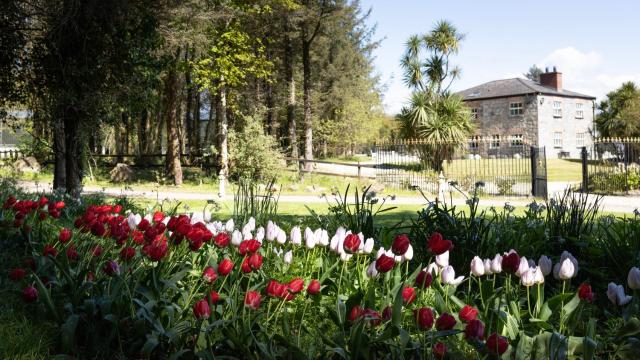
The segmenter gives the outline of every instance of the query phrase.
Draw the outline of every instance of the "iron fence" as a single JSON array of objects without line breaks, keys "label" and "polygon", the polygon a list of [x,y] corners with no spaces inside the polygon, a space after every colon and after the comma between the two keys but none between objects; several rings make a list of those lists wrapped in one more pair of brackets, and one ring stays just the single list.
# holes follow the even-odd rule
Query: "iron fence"
[{"label": "iron fence", "polygon": [[595,140],[593,146],[583,148],[582,154],[583,174],[583,182],[582,187],[590,192],[613,194],[640,194],[640,138],[600,138]]},{"label": "iron fence", "polygon": [[478,182],[483,184],[479,191],[492,195],[521,196],[531,195],[534,181],[536,168],[532,166],[531,156],[533,147],[523,142],[522,138],[484,138],[474,137],[463,147],[454,147],[449,143],[437,143],[414,140],[408,140],[374,144],[372,155],[376,167],[376,178],[394,188],[418,188],[425,192],[436,193],[446,184],[453,182],[460,188],[466,191],[472,191]]}]

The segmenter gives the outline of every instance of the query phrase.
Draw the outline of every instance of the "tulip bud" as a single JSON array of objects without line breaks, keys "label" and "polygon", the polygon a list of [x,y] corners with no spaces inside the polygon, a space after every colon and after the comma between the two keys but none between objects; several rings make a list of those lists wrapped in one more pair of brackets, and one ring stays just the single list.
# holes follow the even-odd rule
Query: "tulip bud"
[{"label": "tulip bud", "polygon": [[370,254],[373,250],[374,245],[374,241],[372,238],[368,238],[365,242],[364,244],[363,251],[366,254]]},{"label": "tulip bud", "polygon": [[203,271],[203,278],[206,282],[210,284],[214,282],[217,278],[217,274],[214,269],[213,267],[209,266]]},{"label": "tulip bud", "polygon": [[454,285],[454,286],[459,284],[464,280],[464,276],[457,277],[456,279],[455,274],[456,276],[455,271],[453,267],[451,266],[446,266],[442,271],[441,275],[441,279],[444,284],[450,285]]},{"label": "tulip bud", "polygon": [[471,272],[474,276],[478,277],[483,276],[485,272],[484,269],[484,263],[483,261],[480,257],[476,256],[472,259],[470,266]]},{"label": "tulip bud", "polygon": [[449,251],[446,251],[441,254],[437,255],[435,258],[435,263],[442,268],[449,266]]},{"label": "tulip bud", "polygon": [[302,237],[300,228],[297,226],[295,227],[293,227],[291,231],[290,236],[292,244],[297,245],[301,245],[302,241]]},{"label": "tulip bud", "polygon": [[416,319],[416,322],[419,327],[424,330],[432,328],[434,323],[434,317],[432,309],[424,307],[414,311],[414,315]]},{"label": "tulip bud", "polygon": [[440,273],[440,269],[438,265],[436,263],[432,262],[427,267],[427,272],[436,276]]},{"label": "tulip bud", "polygon": [[405,306],[411,305],[410,304],[414,301],[416,297],[416,293],[415,288],[411,287],[405,286],[402,291],[403,302]]},{"label": "tulip bud", "polygon": [[315,235],[312,230],[308,227],[304,230],[304,234],[305,244],[308,249],[312,249],[315,247],[316,243]]},{"label": "tulip bud", "polygon": [[456,319],[451,315],[447,313],[442,313],[438,319],[437,319],[435,324],[438,331],[444,331],[453,329],[453,328],[456,324]]},{"label": "tulip bud", "polygon": [[538,266],[540,269],[543,275],[546,276],[550,274],[552,270],[552,263],[551,259],[544,255],[543,255],[539,258],[538,262]]},{"label": "tulip bud", "polygon": [[291,249],[284,254],[284,262],[288,264],[290,264],[292,263],[292,259],[293,255]]},{"label": "tulip bud", "polygon": [[485,275],[490,275],[492,274],[491,267],[491,259],[484,259],[483,264]]},{"label": "tulip bud", "polygon": [[432,352],[434,356],[434,358],[439,359],[444,359],[448,350],[446,345],[445,344],[441,342],[437,342],[432,348]]},{"label": "tulip bud", "polygon": [[22,292],[22,298],[24,302],[29,303],[35,302],[38,298],[38,291],[32,286],[27,286]]},{"label": "tulip bud", "polygon": [[210,308],[208,303],[207,300],[203,299],[195,303],[193,307],[194,316],[198,319],[208,318],[210,315]]},{"label": "tulip bud", "polygon": [[240,246],[243,240],[243,236],[241,232],[237,230],[234,230],[232,234],[231,240],[231,244],[235,246]]},{"label": "tulip bud", "polygon": [[269,220],[267,224],[265,236],[268,242],[269,240],[270,242],[275,240],[277,236],[277,228],[275,224],[270,220]]},{"label": "tulip bud", "polygon": [[391,270],[395,266],[395,262],[393,258],[388,256],[385,254],[383,254],[376,260],[375,265],[376,270],[381,273],[385,273]]},{"label": "tulip bud", "polygon": [[509,346],[508,340],[504,337],[500,336],[494,332],[488,338],[486,342],[486,348],[489,353],[496,356],[500,356],[506,352]]},{"label": "tulip bud", "polygon": [[401,234],[396,236],[392,244],[391,250],[396,256],[400,256],[404,255],[408,248],[410,244],[410,241],[406,234]]},{"label": "tulip bud", "polygon": [[595,296],[595,295],[592,291],[591,286],[585,283],[581,284],[578,290],[578,294],[580,299],[588,302],[592,302]]},{"label": "tulip bud", "polygon": [[262,243],[263,240],[265,236],[265,230],[263,227],[259,227],[256,232],[256,234],[255,239]]},{"label": "tulip bud", "polygon": [[349,253],[356,253],[359,249],[362,242],[359,237],[359,236],[354,234],[350,234],[345,237],[343,245],[344,250]]},{"label": "tulip bud", "polygon": [[576,271],[574,265],[570,259],[566,258],[561,262],[555,264],[553,272],[554,272],[554,277],[559,280],[569,280],[576,275]]},{"label": "tulip bud", "polygon": [[430,272],[429,273],[427,268],[425,268],[417,275],[415,283],[418,288],[425,289],[429,287],[431,285],[433,277],[431,273]]},{"label": "tulip bud", "polygon": [[248,291],[245,296],[245,298],[244,302],[245,306],[253,310],[257,310],[260,306],[261,300],[261,294],[256,291]]},{"label": "tulip bud", "polygon": [[402,261],[411,261],[414,255],[413,247],[410,244],[408,248],[408,249],[402,257]]},{"label": "tulip bud", "polygon": [[500,254],[496,254],[494,258],[491,262],[491,271],[495,274],[497,274],[502,272],[502,257]]},{"label": "tulip bud", "polygon": [[478,311],[476,308],[469,305],[465,305],[460,311],[459,314],[459,318],[464,322],[469,322],[472,320],[477,319]]},{"label": "tulip bud", "polygon": [[484,325],[480,320],[476,319],[469,321],[464,330],[465,336],[468,340],[473,339],[482,340],[484,337]]},{"label": "tulip bud", "polygon": [[519,264],[515,274],[519,277],[523,276],[529,269],[529,264],[527,258],[523,256],[523,257],[520,258]]},{"label": "tulip bud", "polygon": [[380,256],[384,255],[386,252],[384,248],[382,247],[380,247],[377,252],[376,257],[376,259],[380,258]]},{"label": "tulip bud", "polygon": [[329,241],[328,232],[324,229],[317,229],[320,230],[319,240],[319,244],[323,246],[325,246],[329,245]]},{"label": "tulip bud", "polygon": [[368,267],[366,271],[366,275],[370,278],[374,278],[378,276],[378,272],[376,268],[376,261],[373,261]]},{"label": "tulip bud", "polygon": [[278,228],[276,239],[277,243],[282,245],[283,244],[286,242],[286,234],[283,230],[279,229]]},{"label": "tulip bud", "polygon": [[535,273],[536,269],[535,268],[533,269],[528,269],[523,273],[520,276],[520,280],[522,285],[528,287],[533,286],[535,283]]},{"label": "tulip bud", "polygon": [[310,295],[316,295],[320,293],[321,289],[321,285],[318,279],[312,279],[307,288],[307,293]]},{"label": "tulip bud", "polygon": [[632,300],[632,296],[625,295],[624,289],[622,285],[618,285],[612,282],[608,284],[607,295],[609,299],[613,304],[622,306],[628,304]]},{"label": "tulip bud", "polygon": [[628,285],[630,289],[636,290],[640,289],[640,271],[637,267],[633,267],[629,270],[627,281],[628,279]]}]

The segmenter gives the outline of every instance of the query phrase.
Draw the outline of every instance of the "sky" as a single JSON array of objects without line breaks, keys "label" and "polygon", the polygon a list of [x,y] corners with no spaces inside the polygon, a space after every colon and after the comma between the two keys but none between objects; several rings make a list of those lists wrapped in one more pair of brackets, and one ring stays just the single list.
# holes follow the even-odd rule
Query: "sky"
[{"label": "sky", "polygon": [[380,47],[374,51],[374,63],[384,89],[385,113],[394,114],[405,104],[410,92],[403,83],[399,62],[404,50],[405,43],[410,35],[428,33],[437,21],[444,19],[450,21],[466,36],[459,53],[453,59],[453,63],[462,69],[462,76],[452,84],[452,90],[458,91],[493,80],[520,77],[534,64],[542,68],[555,66],[563,75],[564,89],[596,96],[598,101],[625,81],[640,81],[640,0],[611,0],[605,1],[581,0],[564,0],[527,2],[500,0],[439,0],[361,0],[362,7],[372,11],[368,20],[369,26],[376,26],[375,39],[382,40]]}]

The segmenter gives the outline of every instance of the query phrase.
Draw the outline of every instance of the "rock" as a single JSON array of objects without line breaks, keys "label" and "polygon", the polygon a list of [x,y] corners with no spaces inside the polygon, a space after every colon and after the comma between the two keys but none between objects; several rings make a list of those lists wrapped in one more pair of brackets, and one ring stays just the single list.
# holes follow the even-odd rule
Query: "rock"
[{"label": "rock", "polygon": [[376,183],[370,187],[370,191],[372,192],[379,193],[383,193],[385,190],[385,186],[384,184]]},{"label": "rock", "polygon": [[129,182],[133,181],[134,176],[132,168],[128,165],[123,163],[118,163],[110,172],[110,178],[112,182],[120,183],[123,182]]},{"label": "rock", "polygon": [[311,193],[315,193],[316,191],[315,187],[311,186],[306,186],[305,189],[305,191]]},{"label": "rock", "polygon": [[13,167],[14,171],[21,173],[27,172],[32,173],[38,173],[41,171],[41,167],[35,157],[30,156],[19,159],[14,162]]},{"label": "rock", "polygon": [[291,191],[298,191],[299,189],[299,185],[297,184],[291,184],[287,186],[287,189]]}]

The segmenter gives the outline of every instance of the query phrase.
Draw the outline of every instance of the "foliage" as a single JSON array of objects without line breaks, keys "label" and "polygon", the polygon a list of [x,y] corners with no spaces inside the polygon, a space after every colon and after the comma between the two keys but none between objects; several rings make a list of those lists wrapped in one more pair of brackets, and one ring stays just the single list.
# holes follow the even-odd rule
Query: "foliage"
[{"label": "foliage", "polygon": [[630,169],[627,171],[599,171],[589,175],[589,188],[596,192],[605,194],[612,193],[618,193],[630,190],[636,190],[640,189],[640,172]]},{"label": "foliage", "polygon": [[540,76],[544,71],[536,65],[534,63],[529,69],[527,73],[523,74],[526,78],[532,81],[539,82],[540,82]]},{"label": "foliage", "polygon": [[283,155],[279,149],[276,140],[272,137],[265,134],[261,123],[258,118],[247,116],[244,119],[244,124],[239,131],[233,130],[229,131],[229,142],[231,171],[231,175],[238,179],[252,179],[256,181],[269,181],[277,177],[284,163]]},{"label": "foliage", "polygon": [[598,104],[598,114],[595,121],[598,132],[603,136],[608,137],[635,137],[640,136],[640,89],[632,82],[626,82],[619,88],[607,94],[607,98]]},{"label": "foliage", "polygon": [[512,193],[512,187],[516,184],[517,180],[512,177],[497,177],[496,180],[496,185],[498,189],[498,194],[501,195],[507,195]]}]

